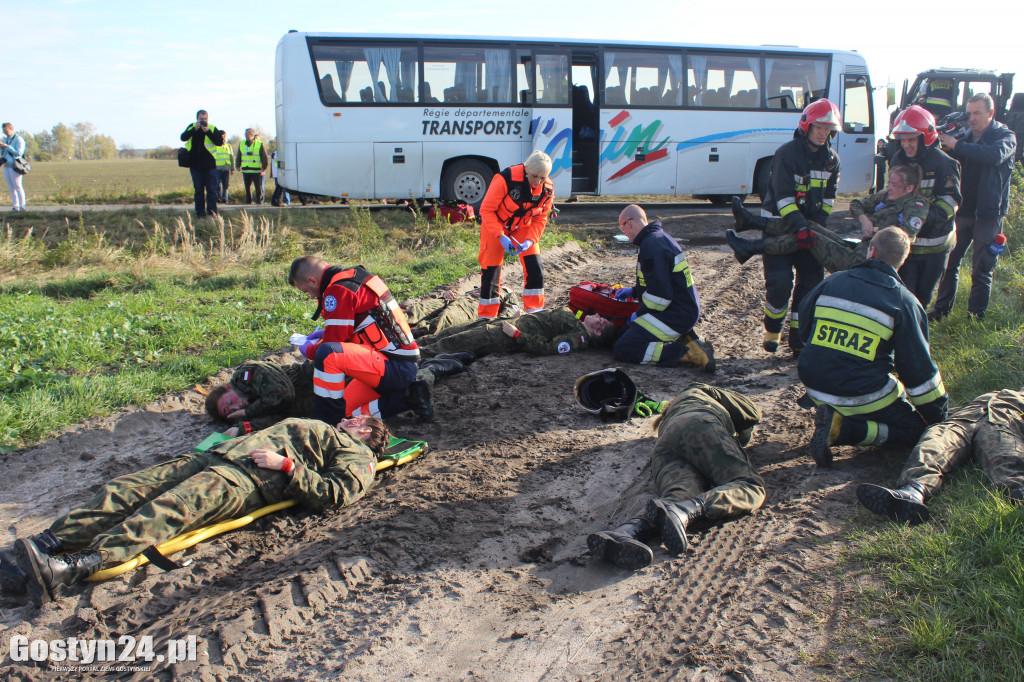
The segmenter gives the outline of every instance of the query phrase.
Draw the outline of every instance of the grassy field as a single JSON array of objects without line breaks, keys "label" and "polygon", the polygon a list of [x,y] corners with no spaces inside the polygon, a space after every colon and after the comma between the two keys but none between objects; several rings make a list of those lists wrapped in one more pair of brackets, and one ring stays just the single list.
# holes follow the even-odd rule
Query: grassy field
[{"label": "grassy field", "polygon": [[[192,184],[188,169],[179,167],[175,161],[150,159],[108,159],[104,160],[32,162],[33,171],[22,180],[29,206],[53,204],[192,203]],[[242,196],[243,188],[240,173],[234,173],[229,191],[232,196]],[[5,190],[0,197],[0,205],[10,206],[10,196]]]}]

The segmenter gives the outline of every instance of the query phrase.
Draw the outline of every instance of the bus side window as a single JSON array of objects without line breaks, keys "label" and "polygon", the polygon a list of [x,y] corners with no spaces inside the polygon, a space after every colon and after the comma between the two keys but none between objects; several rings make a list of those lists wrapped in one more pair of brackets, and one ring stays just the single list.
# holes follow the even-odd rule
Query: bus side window
[{"label": "bus side window", "polygon": [[323,101],[327,104],[339,104],[343,101],[341,97],[338,93],[335,87],[333,78],[331,74],[325,74],[320,81],[320,89],[323,97]]}]

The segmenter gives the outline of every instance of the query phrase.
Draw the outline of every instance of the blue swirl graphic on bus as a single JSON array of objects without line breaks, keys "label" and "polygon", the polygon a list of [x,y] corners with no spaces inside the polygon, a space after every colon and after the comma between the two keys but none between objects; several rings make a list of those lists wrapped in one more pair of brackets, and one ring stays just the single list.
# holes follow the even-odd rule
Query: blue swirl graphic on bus
[{"label": "blue swirl graphic on bus", "polygon": [[687,151],[695,147],[745,135],[768,134],[773,134],[781,132],[791,132],[791,128],[757,128],[755,129],[749,129],[725,132],[701,137],[679,142],[676,147],[676,151]]}]

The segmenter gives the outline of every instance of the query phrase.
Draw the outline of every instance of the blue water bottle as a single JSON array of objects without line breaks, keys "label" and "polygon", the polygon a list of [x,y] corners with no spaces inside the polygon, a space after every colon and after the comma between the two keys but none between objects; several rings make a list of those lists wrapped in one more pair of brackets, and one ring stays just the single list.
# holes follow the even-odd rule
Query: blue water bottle
[{"label": "blue water bottle", "polygon": [[1004,251],[1007,240],[1005,234],[1001,234],[1001,233],[996,235],[993,241],[989,244],[988,249],[993,255],[998,256]]}]

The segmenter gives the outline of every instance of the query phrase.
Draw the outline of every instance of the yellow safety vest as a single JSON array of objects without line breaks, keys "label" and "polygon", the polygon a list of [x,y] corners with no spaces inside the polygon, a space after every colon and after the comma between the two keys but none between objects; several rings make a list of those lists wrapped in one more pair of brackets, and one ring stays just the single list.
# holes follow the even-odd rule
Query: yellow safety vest
[{"label": "yellow safety vest", "polygon": [[[208,136],[204,136],[204,146],[209,153],[216,158],[215,151],[217,147]],[[191,146],[192,138],[191,137],[186,141],[185,148],[191,152]],[[208,124],[209,131],[214,132],[218,131],[216,127]],[[195,123],[192,123],[187,130],[192,131],[195,127]]]},{"label": "yellow safety vest", "polygon": [[233,164],[231,146],[225,142],[225,144],[214,148],[212,152],[211,152],[215,160],[217,168],[219,169],[223,167],[230,168]]},{"label": "yellow safety vest", "polygon": [[255,139],[250,147],[245,140],[239,143],[239,152],[241,156],[241,170],[244,172],[260,172],[262,169],[260,154],[262,143],[259,139]]}]

